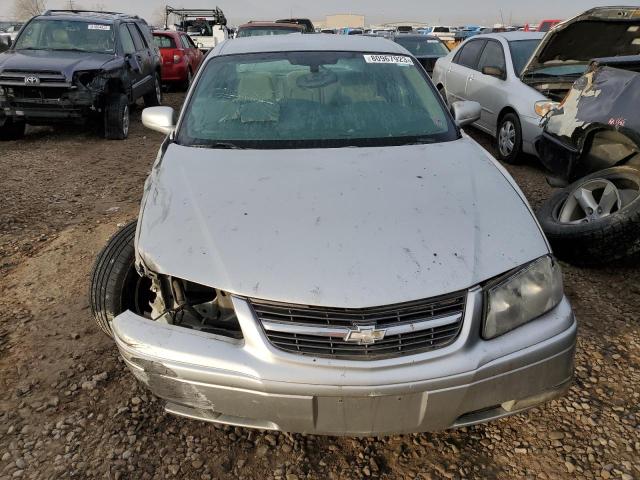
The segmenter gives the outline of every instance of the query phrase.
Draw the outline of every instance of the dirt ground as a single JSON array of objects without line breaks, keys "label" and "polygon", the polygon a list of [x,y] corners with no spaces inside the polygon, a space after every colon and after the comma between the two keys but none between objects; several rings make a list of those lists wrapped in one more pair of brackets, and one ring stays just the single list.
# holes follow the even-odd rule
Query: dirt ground
[{"label": "dirt ground", "polygon": [[[0,478],[213,479],[387,478],[392,479],[533,478],[608,478],[629,480],[640,477],[640,271],[632,266],[586,270],[564,265],[566,290],[573,303],[580,327],[575,382],[567,396],[531,412],[489,424],[440,433],[374,438],[343,438],[293,435],[217,426],[163,414],[161,402],[140,387],[118,358],[115,346],[92,322],[87,297],[89,274],[95,255],[117,228],[136,216],[144,180],[155,157],[162,137],[141,127],[139,108],[134,115],[130,137],[125,142],[107,141],[80,127],[30,129],[25,140],[0,144],[0,406]],[[508,168],[536,208],[550,192],[540,168],[533,159],[529,165]],[[183,97],[176,93],[167,95],[168,102],[177,107]],[[491,141],[479,133],[471,134],[487,146]]]}]

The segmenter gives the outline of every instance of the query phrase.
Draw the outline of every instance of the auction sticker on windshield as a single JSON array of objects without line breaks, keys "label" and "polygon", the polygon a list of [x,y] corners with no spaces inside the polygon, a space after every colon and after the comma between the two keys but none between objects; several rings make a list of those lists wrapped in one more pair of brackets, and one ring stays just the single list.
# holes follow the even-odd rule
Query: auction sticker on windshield
[{"label": "auction sticker on windshield", "polygon": [[111,29],[110,25],[100,24],[89,24],[88,27],[89,30],[105,30],[107,31]]},{"label": "auction sticker on windshield", "polygon": [[413,61],[408,57],[404,56],[384,55],[364,55],[365,62],[368,63],[396,64],[401,65],[413,65]]}]

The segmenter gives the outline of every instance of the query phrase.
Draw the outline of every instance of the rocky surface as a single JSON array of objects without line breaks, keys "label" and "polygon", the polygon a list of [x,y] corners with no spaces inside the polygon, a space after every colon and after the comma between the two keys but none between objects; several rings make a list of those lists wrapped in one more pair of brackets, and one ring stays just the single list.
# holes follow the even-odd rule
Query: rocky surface
[{"label": "rocky surface", "polygon": [[[82,479],[308,479],[379,478],[400,479],[525,478],[536,479],[640,479],[640,334],[640,272],[635,266],[586,270],[564,265],[566,288],[580,322],[575,382],[567,396],[530,412],[484,425],[446,432],[376,438],[343,438],[294,435],[220,426],[164,415],[161,402],[138,385],[118,357],[114,344],[93,324],[87,301],[88,277],[94,257],[112,232],[136,215],[143,184],[162,137],[141,128],[138,109],[128,141],[105,141],[79,127],[30,129],[26,140],[0,144],[2,206],[0,219],[0,480],[77,478]],[[535,207],[550,193],[540,167],[532,159],[530,164],[508,168]],[[170,94],[168,101],[178,106],[182,95]],[[473,132],[473,136],[488,146],[488,138]]]}]

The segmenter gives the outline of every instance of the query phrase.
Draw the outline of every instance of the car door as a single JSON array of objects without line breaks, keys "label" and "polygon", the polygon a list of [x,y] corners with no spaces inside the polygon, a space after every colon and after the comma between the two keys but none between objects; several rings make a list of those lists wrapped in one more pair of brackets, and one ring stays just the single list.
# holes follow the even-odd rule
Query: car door
[{"label": "car door", "polygon": [[185,54],[187,58],[188,64],[190,66],[192,74],[196,74],[195,73],[199,65],[202,54],[198,48],[195,45],[188,35],[180,34],[182,46],[184,48]]},{"label": "car door", "polygon": [[467,99],[466,92],[467,82],[469,77],[475,70],[479,56],[486,42],[482,40],[471,40],[462,45],[449,65],[445,74],[445,88],[449,104]]},{"label": "car door", "polygon": [[132,100],[134,100],[140,96],[140,85],[142,85],[144,74],[142,65],[138,58],[134,41],[126,23],[121,23],[119,26],[119,34],[121,47],[124,55],[128,63],[129,85],[131,89]]},{"label": "car door", "polygon": [[144,37],[135,23],[127,23],[126,25],[130,33],[134,43],[135,49],[135,56],[141,67],[141,73],[139,81],[134,86],[134,97],[137,98],[147,93],[151,90],[155,88],[154,79],[155,71],[153,57]]},{"label": "car door", "polygon": [[508,94],[505,90],[507,74],[504,49],[499,40],[488,40],[479,58],[477,69],[469,76],[467,84],[467,99],[479,102],[482,108],[480,120],[475,125],[493,134],[495,130],[499,113],[504,105],[504,100]]}]

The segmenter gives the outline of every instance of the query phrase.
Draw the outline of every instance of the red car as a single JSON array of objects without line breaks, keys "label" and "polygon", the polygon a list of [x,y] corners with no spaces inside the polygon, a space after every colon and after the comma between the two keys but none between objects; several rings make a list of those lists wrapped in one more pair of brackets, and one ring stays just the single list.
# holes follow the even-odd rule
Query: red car
[{"label": "red car", "polygon": [[168,31],[154,31],[153,34],[156,45],[160,50],[162,59],[161,79],[163,83],[180,84],[186,89],[191,83],[192,79],[204,57],[203,53],[196,46],[190,37],[185,32]]}]

